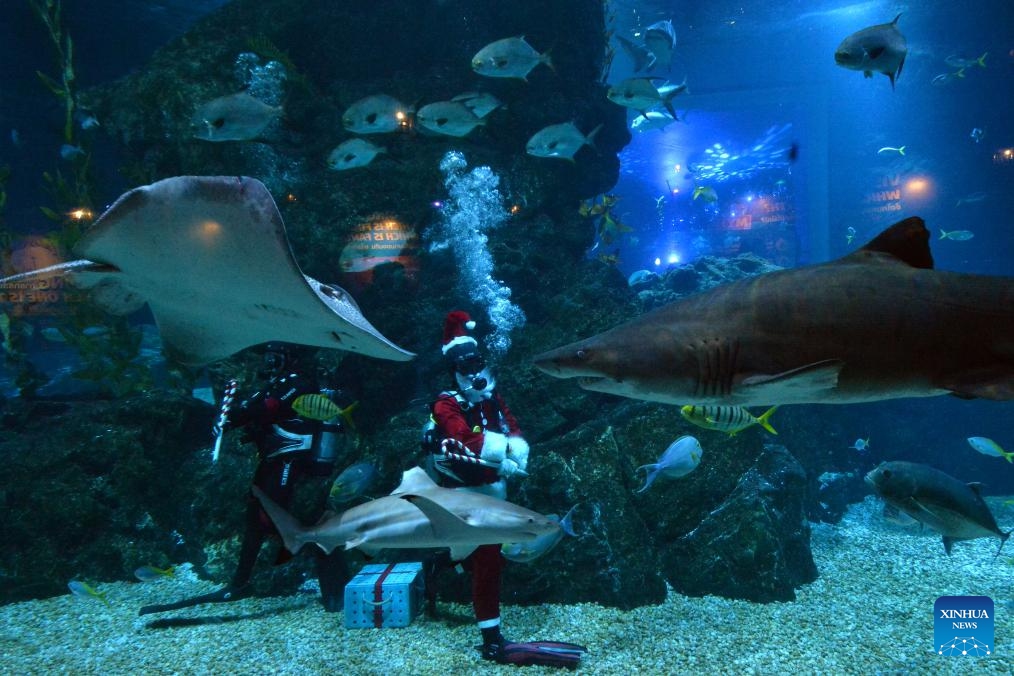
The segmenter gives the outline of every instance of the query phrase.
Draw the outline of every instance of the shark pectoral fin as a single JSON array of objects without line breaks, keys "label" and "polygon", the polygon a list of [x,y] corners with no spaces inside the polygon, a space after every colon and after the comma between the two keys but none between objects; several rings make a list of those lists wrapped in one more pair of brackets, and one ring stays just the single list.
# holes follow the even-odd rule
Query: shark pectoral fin
[{"label": "shark pectoral fin", "polygon": [[958,379],[954,379],[937,384],[941,388],[949,391],[953,395],[959,398],[966,399],[980,398],[989,400],[1002,401],[1014,399],[1014,374],[1007,369],[989,373],[978,373],[970,374]]},{"label": "shark pectoral fin", "polygon": [[470,528],[469,524],[431,499],[415,494],[402,494],[398,496],[410,502],[423,512],[430,523],[435,539],[450,539],[457,533]]},{"label": "shark pectoral fin", "polygon": [[451,561],[462,561],[473,553],[478,546],[473,545],[459,545],[450,547],[450,555]]},{"label": "shark pectoral fin", "polygon": [[747,377],[740,382],[739,387],[750,388],[752,399],[760,396],[774,404],[798,400],[800,393],[820,392],[835,389],[844,361],[831,359],[813,363],[773,375],[756,375]]},{"label": "shark pectoral fin", "polygon": [[366,542],[366,538],[363,536],[359,536],[357,537],[346,541],[345,546],[345,550],[350,550],[355,548],[360,547]]}]

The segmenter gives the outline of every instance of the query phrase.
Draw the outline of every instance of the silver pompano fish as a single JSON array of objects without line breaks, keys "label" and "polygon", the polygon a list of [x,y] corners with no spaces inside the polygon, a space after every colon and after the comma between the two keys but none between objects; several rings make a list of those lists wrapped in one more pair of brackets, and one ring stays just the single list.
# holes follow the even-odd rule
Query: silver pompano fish
[{"label": "silver pompano fish", "polygon": [[900,75],[907,53],[907,41],[897,27],[901,13],[891,22],[866,28],[850,35],[844,39],[837,49],[834,56],[837,65],[848,69],[862,71],[867,78],[872,77],[872,72],[879,72],[889,76],[893,89],[896,78]]},{"label": "silver pompano fish", "polygon": [[673,118],[678,117],[671,101],[678,95],[686,91],[687,87],[685,79],[680,85],[673,85],[667,84],[656,88],[652,78],[628,78],[607,90],[607,98],[616,104],[639,111],[643,114],[647,111],[661,106],[665,108]]},{"label": "silver pompano fish", "polygon": [[497,40],[487,45],[477,52],[471,62],[472,68],[476,73],[488,77],[511,78],[526,79],[529,72],[539,64],[544,64],[552,68],[552,64],[548,52],[540,54],[524,40],[524,36]]},{"label": "silver pompano fish", "polygon": [[201,105],[193,115],[192,122],[195,137],[202,140],[214,142],[251,140],[261,134],[268,125],[282,114],[282,107],[270,106],[244,92],[221,97]]},{"label": "silver pompano fish", "polygon": [[395,98],[385,94],[379,94],[365,97],[351,104],[342,117],[342,123],[345,129],[352,132],[361,134],[384,133],[394,132],[407,125],[410,109]]},{"label": "silver pompano fish", "polygon": [[487,92],[465,92],[452,98],[450,101],[459,102],[465,105],[476,117],[483,118],[504,104],[495,96]]},{"label": "silver pompano fish", "polygon": [[866,475],[865,482],[885,501],[909,516],[941,534],[946,553],[950,554],[952,545],[956,541],[995,536],[1001,538],[1001,548],[1011,534],[1000,530],[993,515],[980,494],[980,484],[974,483],[967,484],[926,464],[898,461],[884,462]]},{"label": "silver pompano fish", "polygon": [[485,120],[475,115],[464,103],[457,101],[441,101],[422,106],[416,114],[416,121],[418,125],[434,133],[457,137],[463,137],[469,134],[477,127],[485,124]]},{"label": "silver pompano fish", "polygon": [[386,152],[384,148],[375,145],[363,139],[355,138],[344,141],[332,150],[327,159],[328,166],[333,170],[342,171],[369,165],[378,154]]},{"label": "silver pompano fish", "polygon": [[601,123],[586,136],[572,123],[566,123],[547,126],[532,136],[526,145],[526,152],[532,156],[547,158],[557,158],[571,160],[580,148],[585,145],[593,145],[594,137],[602,127]]},{"label": "silver pompano fish", "polygon": [[437,486],[421,468],[416,467],[404,472],[402,483],[390,495],[361,504],[312,526],[304,526],[256,486],[251,489],[276,526],[288,551],[295,553],[306,544],[314,543],[328,554],[338,547],[359,548],[369,555],[386,548],[407,548],[450,547],[453,560],[462,560],[480,545],[531,541],[560,529],[560,524],[536,512],[503,500],[469,491],[448,489]]},{"label": "silver pompano fish", "polygon": [[555,377],[578,378],[583,389],[672,404],[769,405],[796,403],[842,404],[953,393],[964,398],[1014,400],[1014,278],[935,271],[928,244],[929,234],[921,218],[912,217],[893,225],[855,253],[835,261],[760,275],[689,296],[600,334],[536,356],[536,367]]}]

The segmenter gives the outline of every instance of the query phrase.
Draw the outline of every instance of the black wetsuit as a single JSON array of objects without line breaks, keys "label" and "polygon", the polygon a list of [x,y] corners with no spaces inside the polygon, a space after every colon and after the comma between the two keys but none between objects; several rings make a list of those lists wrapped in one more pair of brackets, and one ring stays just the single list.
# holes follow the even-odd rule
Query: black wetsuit
[{"label": "black wetsuit", "polygon": [[[335,469],[334,458],[321,459],[318,451],[324,422],[301,417],[292,408],[292,403],[301,395],[321,392],[315,380],[298,372],[272,378],[266,387],[243,402],[228,415],[227,428],[244,427],[245,439],[254,443],[258,450],[259,461],[252,482],[286,510],[291,507],[297,485],[309,479],[329,477]],[[239,560],[230,586],[237,591],[243,590],[249,582],[262,544],[276,529],[251,492],[247,496],[245,527]],[[344,588],[348,575],[343,550],[336,550],[328,556],[314,546],[323,602],[328,611],[342,608]],[[320,501],[322,508],[326,500],[325,494]]]}]

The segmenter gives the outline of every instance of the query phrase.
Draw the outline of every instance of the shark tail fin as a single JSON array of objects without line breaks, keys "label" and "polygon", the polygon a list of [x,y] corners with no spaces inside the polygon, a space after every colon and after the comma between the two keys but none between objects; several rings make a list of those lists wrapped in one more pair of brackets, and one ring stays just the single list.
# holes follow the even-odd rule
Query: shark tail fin
[{"label": "shark tail fin", "polygon": [[304,533],[305,529],[298,520],[274,501],[255,484],[251,489],[252,493],[259,501],[263,509],[269,516],[282,537],[285,548],[294,554],[305,544],[306,540]]},{"label": "shark tail fin", "polygon": [[772,434],[777,435],[778,433],[769,422],[770,417],[773,415],[778,408],[777,405],[770,408],[757,419],[757,423]]},{"label": "shark tail fin", "polygon": [[1009,531],[1005,533],[1002,532],[1000,533],[1001,543],[995,556],[994,559],[998,557],[1003,546],[1010,537],[1012,532],[1013,531]]}]

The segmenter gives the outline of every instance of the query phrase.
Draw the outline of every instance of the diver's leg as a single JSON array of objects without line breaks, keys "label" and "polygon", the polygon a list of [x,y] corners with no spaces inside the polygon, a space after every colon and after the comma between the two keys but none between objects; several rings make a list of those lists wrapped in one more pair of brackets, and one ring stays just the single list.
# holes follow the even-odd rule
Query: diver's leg
[{"label": "diver's leg", "polygon": [[337,548],[328,555],[319,550],[316,562],[316,567],[321,594],[321,600],[326,612],[337,612],[343,610],[344,600],[344,588],[349,579],[349,573],[343,549]]},{"label": "diver's leg", "polygon": [[469,558],[471,562],[473,607],[475,616],[483,638],[483,659],[496,660],[505,641],[500,631],[500,602],[501,580],[504,560],[501,554],[501,546],[497,544],[479,546]]}]

